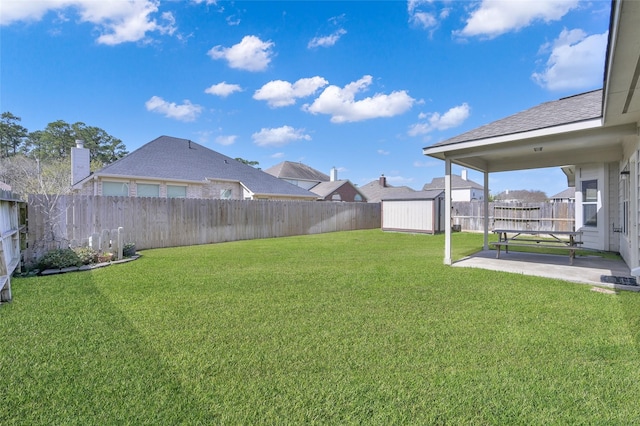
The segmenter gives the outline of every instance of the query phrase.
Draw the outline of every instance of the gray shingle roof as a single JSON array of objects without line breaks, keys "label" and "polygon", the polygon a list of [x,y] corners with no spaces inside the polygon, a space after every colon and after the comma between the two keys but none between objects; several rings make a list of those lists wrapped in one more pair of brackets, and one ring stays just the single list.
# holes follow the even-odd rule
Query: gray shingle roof
[{"label": "gray shingle roof", "polygon": [[364,194],[348,180],[335,180],[337,181],[321,182],[309,190],[323,198],[325,198],[331,194],[338,189],[345,185],[349,185],[366,200],[366,198]]},{"label": "gray shingle roof", "polygon": [[[469,180],[465,180],[459,175],[451,174],[451,181],[452,189],[477,189],[481,190],[485,188],[476,182]],[[423,190],[445,190],[444,177],[436,177],[438,178],[433,178],[431,182],[423,186]]]},{"label": "gray shingle roof", "polygon": [[601,89],[552,101],[543,103],[537,106],[477,128],[433,145],[434,146],[448,145],[463,142],[513,134],[536,130],[598,118],[602,117],[602,99],[603,91]]},{"label": "gray shingle roof", "polygon": [[264,172],[281,179],[304,180],[309,181],[326,182],[330,180],[329,176],[304,164],[288,161],[284,161],[265,170]]},{"label": "gray shingle roof", "polygon": [[366,198],[368,202],[380,202],[383,198],[391,196],[397,194],[405,194],[415,192],[415,190],[409,187],[405,186],[401,186],[397,187],[389,185],[385,186],[381,186],[379,180],[375,180],[357,188]]},{"label": "gray shingle roof", "polygon": [[570,199],[575,198],[575,187],[570,187],[548,198],[553,199]]},{"label": "gray shingle roof", "polygon": [[201,182],[208,178],[239,181],[251,191],[256,194],[266,194],[307,197],[315,198],[315,194],[277,178],[189,140],[166,136],[162,136],[146,144],[124,157],[95,173],[99,175],[117,175],[143,177],[159,179],[173,179],[197,181]]},{"label": "gray shingle roof", "polygon": [[336,181],[322,182],[310,189],[310,191],[324,198],[329,195],[342,186],[346,184],[349,181],[343,180]]}]

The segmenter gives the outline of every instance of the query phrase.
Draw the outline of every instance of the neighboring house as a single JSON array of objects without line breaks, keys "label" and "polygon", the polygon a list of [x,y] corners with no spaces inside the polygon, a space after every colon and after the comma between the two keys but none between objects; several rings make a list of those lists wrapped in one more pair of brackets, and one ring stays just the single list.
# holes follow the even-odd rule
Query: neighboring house
[{"label": "neighboring house", "polygon": [[575,187],[570,187],[550,197],[549,200],[554,203],[575,203]]},{"label": "neighboring house", "polygon": [[545,202],[549,199],[543,191],[523,190],[506,190],[494,196],[494,201],[505,203],[536,203]]},{"label": "neighboring house", "polygon": [[325,174],[304,164],[294,162],[284,161],[265,170],[265,172],[288,182],[306,189],[318,195],[318,200],[333,201],[358,202],[366,202],[366,197],[348,180],[339,180],[336,167],[332,168],[331,173],[331,177]]},{"label": "neighboring house", "polygon": [[[583,247],[619,253],[633,271],[640,266],[640,237],[638,231],[640,212],[639,182],[640,178],[640,88],[638,84],[640,72],[640,50],[637,45],[640,38],[640,2],[628,0],[612,0],[608,46],[605,64],[603,89],[580,94],[545,103],[423,149],[425,155],[445,160],[445,177],[450,178],[452,163],[483,172],[486,183],[489,173],[549,167],[563,167],[571,187],[571,180],[575,180],[575,227],[582,232]],[[447,228],[445,239],[445,263],[451,263],[451,231]],[[488,220],[485,218],[485,249],[488,245]],[[450,204],[451,194],[446,194],[445,203]]]},{"label": "neighboring house", "polygon": [[366,198],[349,180],[334,180],[336,181],[322,182],[310,189],[310,191],[318,195],[321,200],[332,201],[367,202]]},{"label": "neighboring house", "polygon": [[304,189],[278,179],[266,173],[189,140],[165,136],[161,136],[93,174],[89,174],[89,150],[83,147],[81,141],[77,147],[72,149],[72,176],[74,192],[89,195],[101,195],[143,197],[227,199],[316,200],[316,195]]},{"label": "neighboring house", "polygon": [[388,184],[385,176],[383,174],[379,179],[368,183],[366,185],[359,187],[360,192],[365,196],[368,202],[373,203],[379,203],[384,198],[391,197],[396,195],[409,193],[411,192],[415,192],[415,190],[406,186],[402,186],[396,187]]},{"label": "neighboring house", "polygon": [[327,182],[331,180],[329,176],[319,171],[299,162],[284,161],[264,170],[264,172],[295,185],[306,189],[310,189],[322,182]]},{"label": "neighboring house", "polygon": [[[467,170],[462,170],[461,175],[451,175],[451,190],[452,201],[480,201],[484,199],[484,187],[476,182],[469,180]],[[444,177],[432,178],[431,183],[425,184],[423,188],[424,191],[437,190],[445,191],[445,182]]]}]

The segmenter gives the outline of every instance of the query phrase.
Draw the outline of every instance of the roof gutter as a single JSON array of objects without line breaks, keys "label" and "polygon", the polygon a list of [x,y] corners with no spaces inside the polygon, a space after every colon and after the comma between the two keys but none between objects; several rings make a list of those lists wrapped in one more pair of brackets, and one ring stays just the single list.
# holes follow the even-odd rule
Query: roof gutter
[{"label": "roof gutter", "polygon": [[482,139],[477,139],[463,142],[459,142],[443,145],[432,146],[423,148],[423,154],[444,160],[445,153],[455,150],[461,150],[495,145],[507,142],[512,142],[540,137],[549,136],[577,131],[586,130],[602,127],[602,117],[598,117],[593,119],[546,128],[533,130],[519,133],[503,135]]},{"label": "roof gutter", "polygon": [[618,36],[622,2],[621,0],[612,0],[611,6],[609,30],[605,66],[603,77],[603,91],[602,106],[603,124],[606,120],[607,114],[607,100],[609,96],[610,88],[608,83],[610,79],[613,60],[613,56]]}]

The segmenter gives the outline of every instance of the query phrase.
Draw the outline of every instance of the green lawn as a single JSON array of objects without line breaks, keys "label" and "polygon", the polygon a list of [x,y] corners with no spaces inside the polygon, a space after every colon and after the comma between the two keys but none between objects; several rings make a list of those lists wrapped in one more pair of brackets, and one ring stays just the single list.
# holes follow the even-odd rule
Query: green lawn
[{"label": "green lawn", "polygon": [[[144,251],[140,260],[88,272],[12,280],[14,302],[0,306],[0,424],[136,424],[482,424],[628,424],[640,423],[640,294],[629,292],[608,295],[591,291],[589,286],[525,276],[442,265],[444,237],[390,233],[372,230]],[[477,250],[482,246],[482,235],[459,233],[452,235],[456,258]]]}]

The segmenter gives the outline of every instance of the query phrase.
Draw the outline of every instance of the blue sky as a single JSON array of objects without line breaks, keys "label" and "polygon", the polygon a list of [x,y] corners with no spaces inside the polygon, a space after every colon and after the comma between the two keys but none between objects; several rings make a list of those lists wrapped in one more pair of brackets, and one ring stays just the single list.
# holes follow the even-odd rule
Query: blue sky
[{"label": "blue sky", "polygon": [[[391,185],[405,185],[417,189],[444,173],[444,163],[421,155],[424,147],[544,102],[602,87],[610,5],[607,0],[359,1],[188,1],[2,0],[0,19],[0,109],[18,115],[29,131],[42,130],[51,121],[81,122],[101,128],[123,141],[130,152],[161,135],[190,139],[229,156],[258,161],[263,170],[284,160],[300,161],[327,174],[334,165],[342,178],[361,186],[384,174]],[[566,179],[559,169],[491,174],[490,191],[495,194],[507,189],[536,189],[552,195],[566,188]],[[470,178],[482,184],[482,175],[470,170]]]}]

